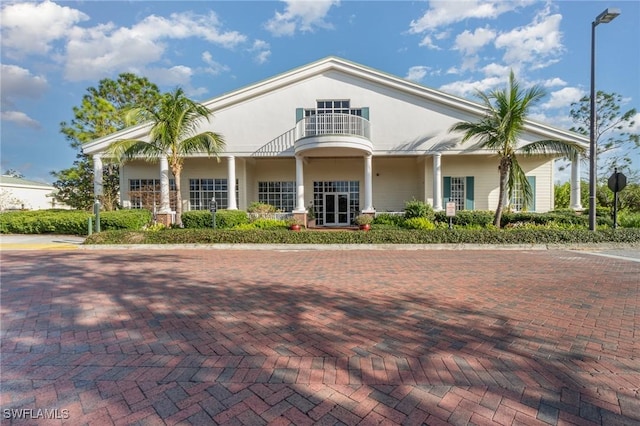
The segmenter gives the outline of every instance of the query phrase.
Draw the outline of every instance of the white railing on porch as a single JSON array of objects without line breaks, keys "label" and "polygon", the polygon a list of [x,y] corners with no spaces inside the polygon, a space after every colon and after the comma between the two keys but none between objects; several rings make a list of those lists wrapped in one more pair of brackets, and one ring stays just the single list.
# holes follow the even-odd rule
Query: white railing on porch
[{"label": "white railing on porch", "polygon": [[331,113],[325,114],[318,114],[306,117],[296,123],[296,139],[300,139],[305,137],[323,135],[353,135],[360,136],[370,139],[370,122],[363,117],[349,114]]}]

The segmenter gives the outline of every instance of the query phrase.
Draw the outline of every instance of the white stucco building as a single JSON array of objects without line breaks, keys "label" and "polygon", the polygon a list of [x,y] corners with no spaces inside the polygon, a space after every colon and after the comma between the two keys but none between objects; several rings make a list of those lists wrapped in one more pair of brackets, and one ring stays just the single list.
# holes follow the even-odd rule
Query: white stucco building
[{"label": "white stucco building", "polygon": [[[368,67],[335,57],[328,57],[202,103],[214,113],[211,122],[202,124],[202,130],[210,129],[224,136],[227,145],[220,161],[200,154],[185,159],[181,183],[184,211],[209,208],[211,198],[216,197],[219,208],[244,209],[254,200],[269,203],[285,211],[302,212],[313,205],[318,225],[337,226],[349,224],[356,214],[403,210],[405,201],[413,199],[423,200],[438,210],[451,200],[460,209],[492,210],[497,206],[499,181],[497,156],[470,143],[460,144],[460,135],[447,131],[457,121],[477,121],[484,111],[480,105]],[[136,208],[155,203],[161,211],[170,211],[169,194],[172,183],[166,160],[154,165],[141,160],[128,162],[121,168],[121,205]],[[553,209],[554,159],[550,156],[521,157],[520,162],[535,191],[534,205],[524,207],[517,198],[512,200],[514,207],[543,212]],[[101,154],[110,143],[119,139],[143,139],[148,135],[149,125],[138,125],[86,144],[83,148],[85,153],[93,156],[96,169],[96,193],[101,194]],[[589,140],[580,135],[536,122],[527,122],[522,142],[544,139],[561,139],[587,145]],[[579,208],[579,158],[573,161],[572,177],[574,208]]]},{"label": "white stucco building", "polygon": [[0,178],[0,211],[13,210],[39,210],[56,208],[61,209],[68,209],[69,207],[55,199],[55,188],[48,184],[29,180],[12,176],[2,175]]}]

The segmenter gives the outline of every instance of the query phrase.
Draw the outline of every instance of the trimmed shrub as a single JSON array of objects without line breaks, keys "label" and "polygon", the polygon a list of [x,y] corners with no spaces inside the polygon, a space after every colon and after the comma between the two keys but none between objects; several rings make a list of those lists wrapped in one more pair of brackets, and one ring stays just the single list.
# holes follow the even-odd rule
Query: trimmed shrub
[{"label": "trimmed shrub", "polygon": [[425,217],[414,217],[412,218],[406,219],[404,223],[404,227],[408,229],[423,230],[432,230],[436,228],[435,224],[431,221]]},{"label": "trimmed shrub", "polygon": [[[213,228],[213,218],[211,212],[207,210],[194,210],[183,213],[182,218],[183,224],[185,228],[194,229]],[[249,223],[247,212],[240,210],[218,210],[216,213],[216,227],[221,229],[238,227],[238,225]]]},{"label": "trimmed shrub", "polygon": [[[452,224],[465,227],[486,227],[493,224],[494,212],[481,210],[462,210],[456,211],[456,215],[452,217]],[[434,214],[435,220],[442,223],[449,223],[449,219],[446,215],[446,211],[439,211]]]},{"label": "trimmed shrub", "polygon": [[[288,225],[287,221],[283,220],[271,219],[257,219],[249,224],[255,229],[287,229]],[[246,225],[241,225],[237,228],[244,227]]]},{"label": "trimmed shrub", "polygon": [[277,212],[277,210],[275,206],[266,203],[258,202],[252,202],[247,209],[248,214],[249,213],[273,213]]},{"label": "trimmed shrub", "polygon": [[243,224],[247,224],[249,221],[248,216],[246,212],[241,210],[220,210],[216,212],[216,218],[217,226],[222,229],[227,228],[233,228],[239,225]]},{"label": "trimmed shrub", "polygon": [[171,229],[161,232],[127,231],[122,230],[101,232],[88,237],[84,244],[242,244],[261,244],[265,243],[278,244],[495,244],[556,244],[613,243],[629,243],[640,246],[640,229],[609,229],[593,232],[586,229],[573,230],[540,228],[534,229],[515,229],[505,230],[490,229],[480,230],[457,229],[411,230],[372,230],[368,232],[338,231],[330,232],[291,232],[285,229],[271,230],[253,230]]},{"label": "trimmed shrub", "polygon": [[640,213],[619,212],[618,215],[618,226],[625,228],[640,228]]},{"label": "trimmed shrub", "polygon": [[213,220],[211,212],[207,210],[191,210],[193,211],[182,212],[182,218],[183,226],[186,228],[193,229],[212,228],[213,226],[212,222]]},{"label": "trimmed shrub", "polygon": [[406,218],[402,215],[394,214],[394,215],[386,213],[380,213],[375,216],[373,223],[375,225],[385,225],[389,226],[402,227],[402,226]]},{"label": "trimmed shrub", "polygon": [[141,229],[150,223],[152,219],[152,214],[150,211],[142,209],[128,209],[126,210],[122,210],[103,212],[100,213],[100,218],[101,230],[107,230],[124,229],[137,230]]},{"label": "trimmed shrub", "polygon": [[[0,233],[31,234],[37,234],[48,233],[74,235],[87,235],[89,218],[95,216],[91,213],[86,211],[66,210],[39,210],[33,211],[3,212],[0,216]],[[146,210],[117,210],[119,211],[100,212],[101,231],[123,229],[137,230],[141,229],[151,221],[151,213]]]},{"label": "trimmed shrub", "polygon": [[405,205],[405,219],[409,219],[417,217],[423,217],[433,221],[435,218],[434,210],[431,206],[420,200],[413,199],[406,202]]}]

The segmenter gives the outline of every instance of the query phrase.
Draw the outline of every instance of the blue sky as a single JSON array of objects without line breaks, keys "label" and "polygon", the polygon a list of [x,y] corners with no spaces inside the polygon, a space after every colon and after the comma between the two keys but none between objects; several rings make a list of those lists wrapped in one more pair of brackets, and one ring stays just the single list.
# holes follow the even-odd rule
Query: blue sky
[{"label": "blue sky", "polygon": [[[71,167],[76,155],[59,131],[59,123],[73,119],[72,107],[79,105],[88,87],[96,87],[102,78],[115,78],[123,71],[145,76],[166,91],[181,85],[194,100],[202,101],[330,55],[342,57],[458,96],[474,99],[474,91],[504,86],[510,68],[525,85],[536,84],[544,86],[548,95],[532,113],[532,118],[563,128],[570,128],[569,105],[589,92],[591,21],[607,7],[619,8],[622,14],[611,23],[597,26],[597,90],[620,93],[625,99],[624,110],[640,106],[640,2],[636,1],[413,1],[288,0],[280,1],[71,1],[22,2],[3,1],[1,12],[1,170],[16,169],[32,180],[51,182],[50,171]],[[636,168],[640,168],[640,155],[634,154]],[[640,132],[640,114],[633,131]]]}]

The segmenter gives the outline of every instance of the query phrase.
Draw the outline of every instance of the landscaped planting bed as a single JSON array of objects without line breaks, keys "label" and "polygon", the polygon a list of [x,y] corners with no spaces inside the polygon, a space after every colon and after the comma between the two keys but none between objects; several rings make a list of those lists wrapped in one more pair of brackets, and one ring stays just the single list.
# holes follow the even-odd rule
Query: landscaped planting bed
[{"label": "landscaped planting bed", "polygon": [[514,228],[501,230],[493,229],[453,229],[415,230],[393,229],[372,230],[368,232],[360,231],[334,231],[334,232],[274,230],[253,229],[249,230],[174,229],[152,231],[107,231],[89,236],[84,244],[556,244],[601,243],[606,242],[640,244],[640,229],[605,229],[594,232],[584,229],[548,229]]}]

